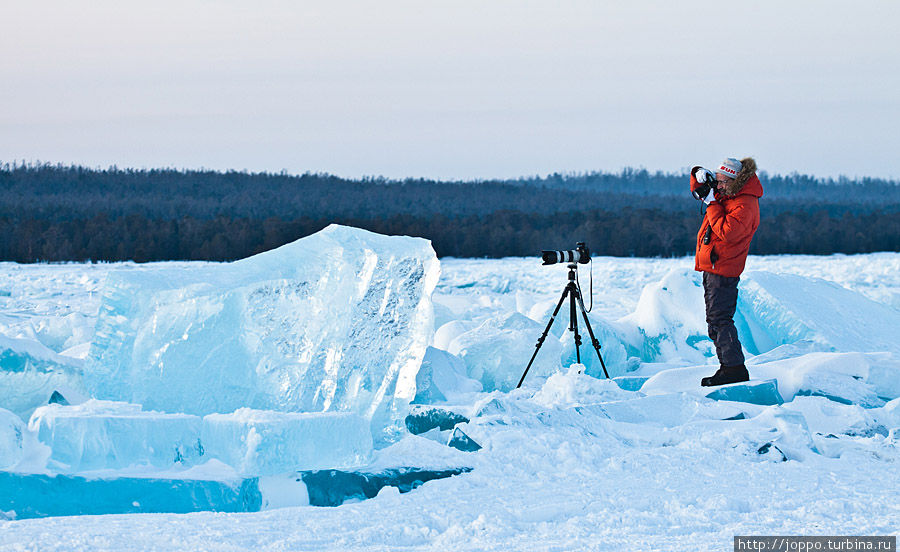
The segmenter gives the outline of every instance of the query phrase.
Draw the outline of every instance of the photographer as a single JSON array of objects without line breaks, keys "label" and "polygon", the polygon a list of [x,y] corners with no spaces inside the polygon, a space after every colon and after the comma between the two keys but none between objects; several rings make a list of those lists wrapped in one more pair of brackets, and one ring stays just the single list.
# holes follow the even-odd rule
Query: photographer
[{"label": "photographer", "polygon": [[713,376],[701,379],[702,386],[714,386],[750,380],[744,363],[744,357],[733,318],[736,308],[739,277],[744,268],[751,240],[759,224],[759,199],[763,194],[762,186],[756,174],[756,162],[750,157],[740,160],[728,158],[713,172],[698,166],[691,170],[690,185],[693,196],[708,205],[698,234],[695,261],[695,270],[703,272],[703,281],[708,333],[715,345],[720,367]]}]

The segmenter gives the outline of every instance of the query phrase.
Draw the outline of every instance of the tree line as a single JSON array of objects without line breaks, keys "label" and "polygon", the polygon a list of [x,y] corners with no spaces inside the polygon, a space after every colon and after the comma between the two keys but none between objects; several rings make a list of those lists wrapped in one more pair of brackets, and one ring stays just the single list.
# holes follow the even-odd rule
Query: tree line
[{"label": "tree line", "polygon": [[[430,238],[439,256],[470,257],[537,256],[541,249],[567,249],[584,240],[596,254],[620,256],[678,256],[692,253],[701,215],[699,204],[686,193],[686,174],[672,175],[629,169],[617,174],[557,175],[502,181],[444,182],[422,180],[348,179],[316,174],[299,175],[202,171],[103,169],[53,165],[0,165],[0,260],[23,262],[50,261],[94,261],[233,260],[264,251],[315,232],[334,222],[381,232]],[[900,184],[884,180],[841,181],[762,175],[766,193],[761,202],[762,222],[750,250],[755,254],[807,253],[814,254],[900,251]]]}]

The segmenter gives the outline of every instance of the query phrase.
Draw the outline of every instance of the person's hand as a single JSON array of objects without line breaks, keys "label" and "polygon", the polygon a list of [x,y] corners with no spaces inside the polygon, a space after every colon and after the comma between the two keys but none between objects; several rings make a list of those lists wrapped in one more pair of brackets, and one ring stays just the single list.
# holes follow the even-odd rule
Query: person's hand
[{"label": "person's hand", "polygon": [[694,175],[695,179],[698,183],[703,183],[712,182],[714,178],[710,171],[702,167],[698,167],[695,171]]},{"label": "person's hand", "polygon": [[708,195],[704,198],[703,197],[703,202],[707,204],[708,205],[715,201],[714,190],[715,189],[711,189]]}]

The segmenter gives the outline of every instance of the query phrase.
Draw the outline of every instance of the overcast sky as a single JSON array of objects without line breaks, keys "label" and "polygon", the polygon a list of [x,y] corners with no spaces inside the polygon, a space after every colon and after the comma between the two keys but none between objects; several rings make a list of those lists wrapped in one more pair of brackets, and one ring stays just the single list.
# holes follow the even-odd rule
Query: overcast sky
[{"label": "overcast sky", "polygon": [[340,1],[123,0],[0,2],[0,159],[75,163],[91,166],[207,168],[330,173],[346,176],[489,178],[580,171],[617,171],[627,166],[675,172],[695,164],[717,164],[724,156],[755,156],[761,169],[771,172],[900,178],[900,2],[799,1],[725,2],[692,0],[643,2],[559,1]]}]

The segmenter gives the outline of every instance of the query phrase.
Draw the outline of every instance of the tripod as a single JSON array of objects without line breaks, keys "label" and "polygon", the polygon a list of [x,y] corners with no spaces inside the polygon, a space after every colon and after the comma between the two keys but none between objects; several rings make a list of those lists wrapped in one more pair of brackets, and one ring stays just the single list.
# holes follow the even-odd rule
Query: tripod
[{"label": "tripod", "polygon": [[594,334],[585,309],[579,287],[576,282],[576,274],[577,266],[574,262],[567,265],[568,271],[568,282],[558,303],[552,314],[548,323],[542,334],[538,339],[536,349],[522,375],[516,389],[520,388],[542,345],[547,336],[549,331],[567,296],[569,297],[570,309],[570,321],[568,330],[573,332],[576,352],[576,360],[580,365],[580,348],[582,341],[578,329],[576,304],[582,315],[593,345],[601,364],[605,377],[609,378],[600,350],[600,344]]}]

